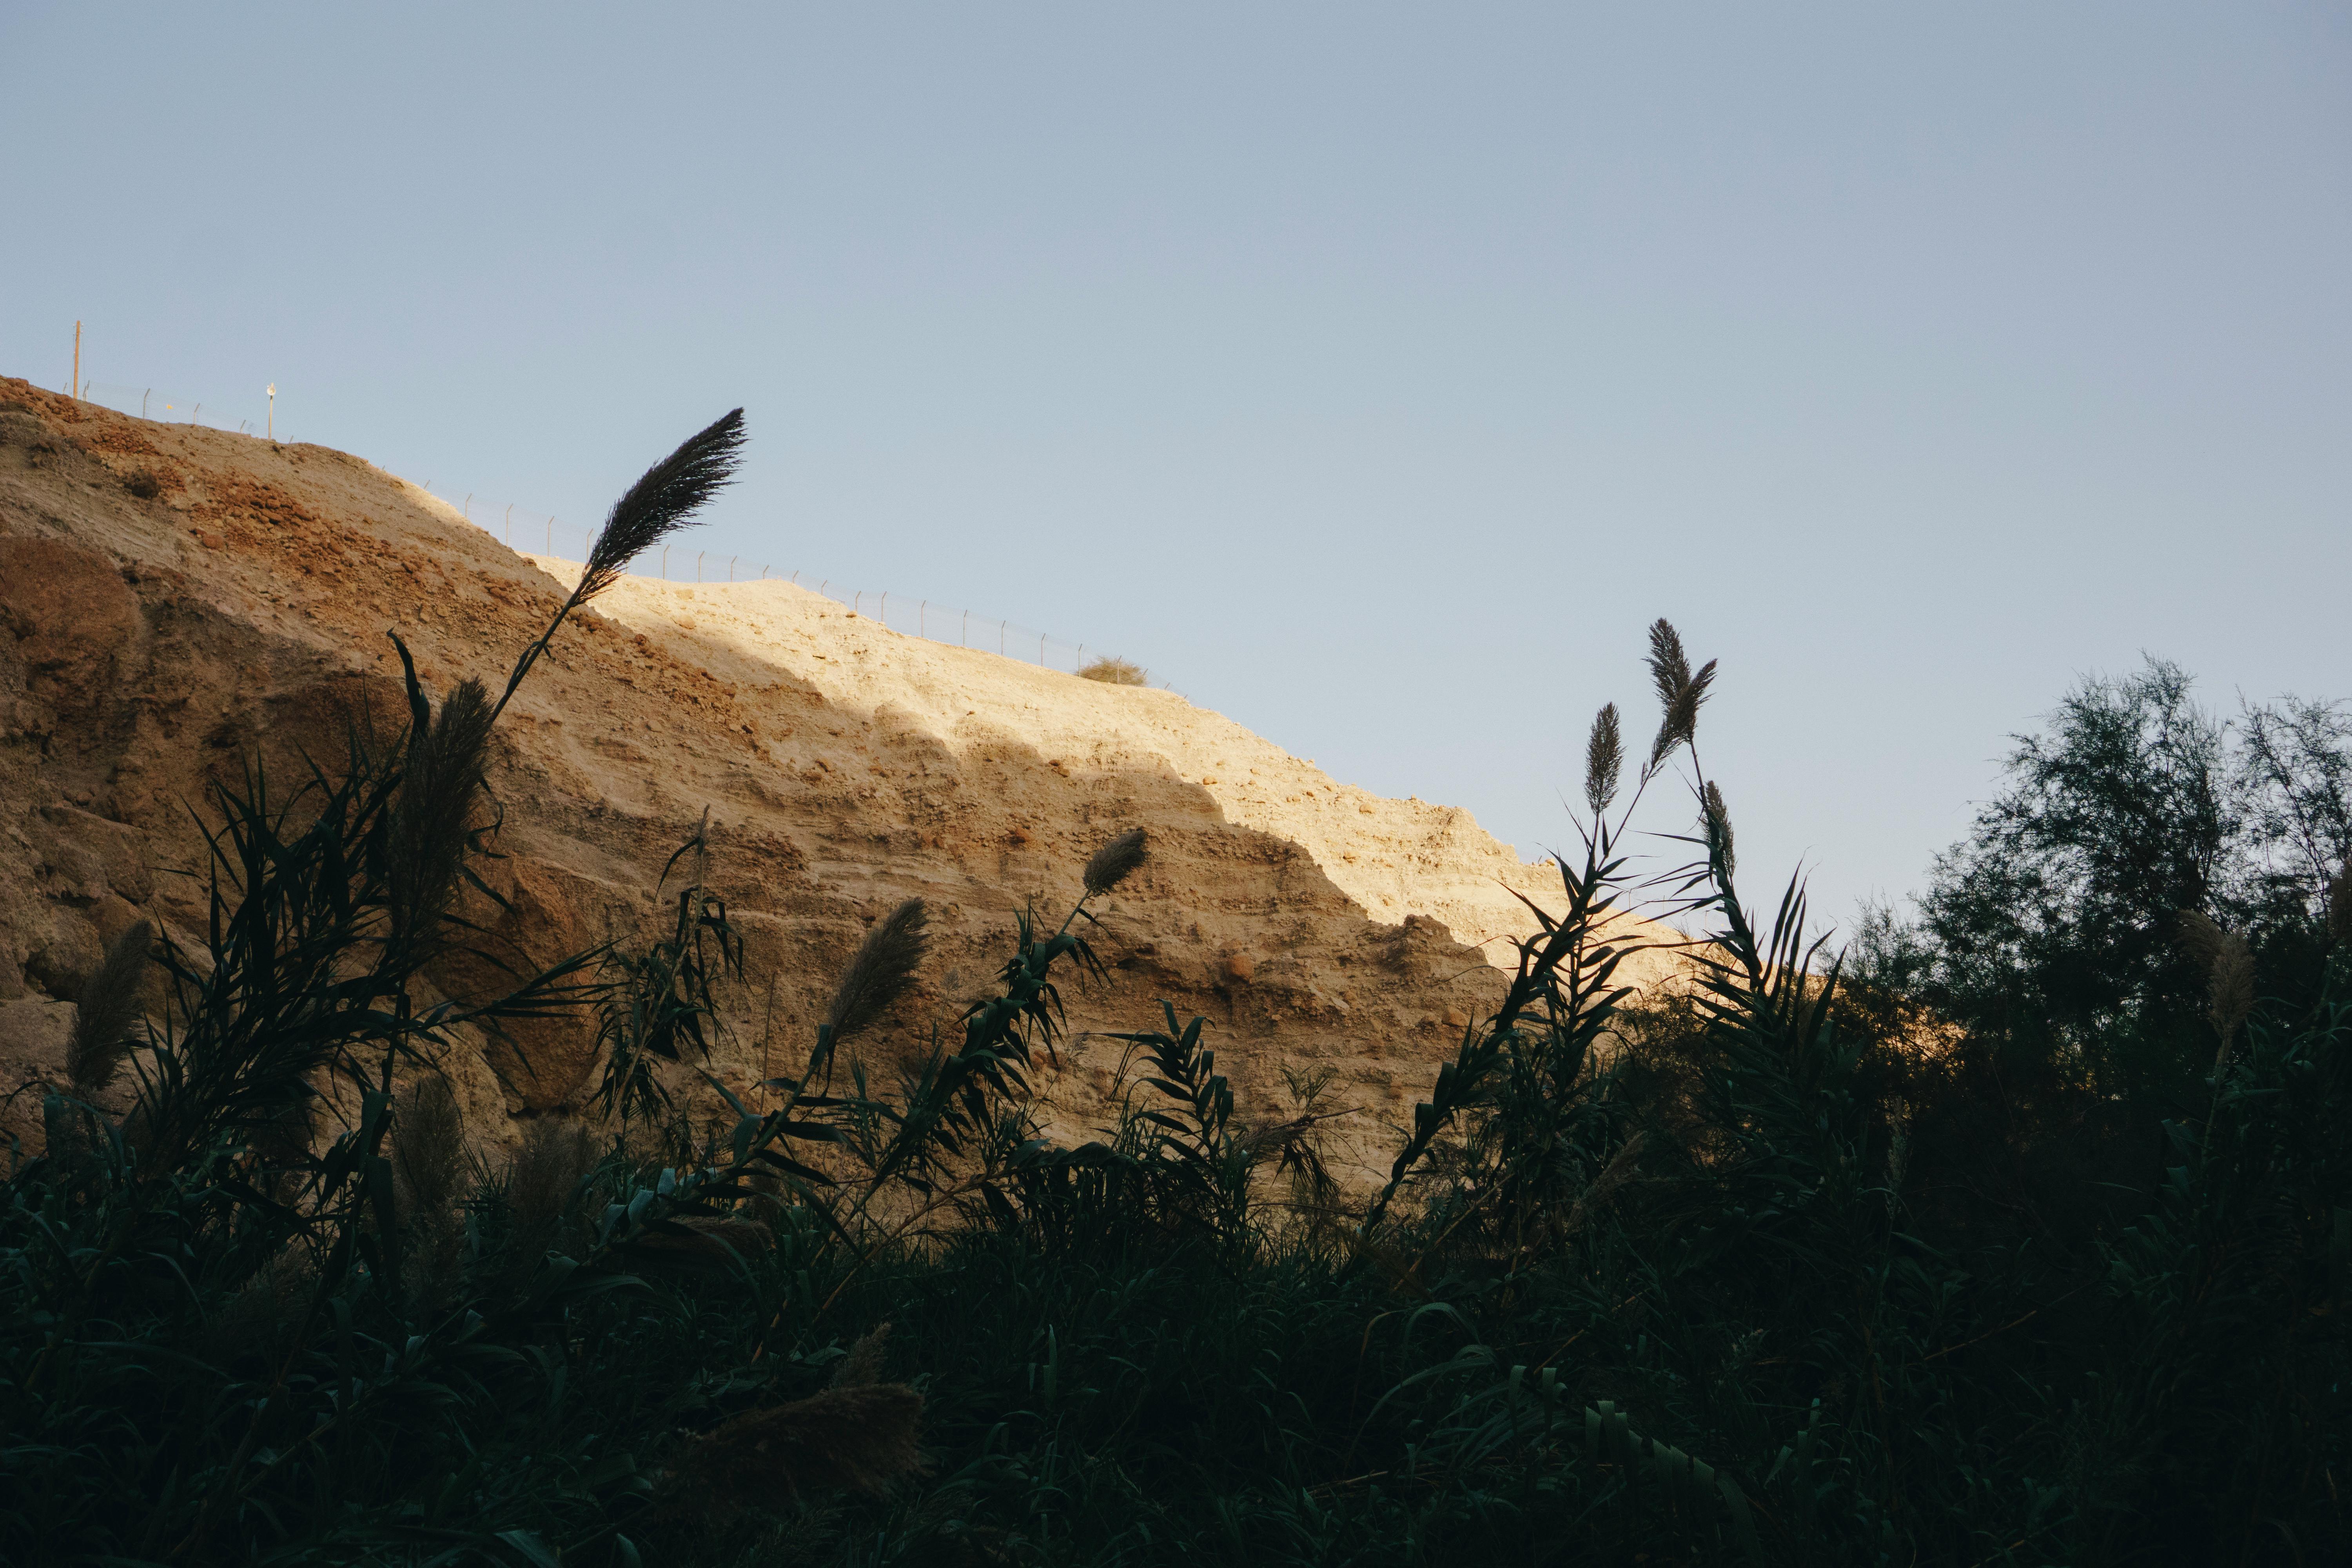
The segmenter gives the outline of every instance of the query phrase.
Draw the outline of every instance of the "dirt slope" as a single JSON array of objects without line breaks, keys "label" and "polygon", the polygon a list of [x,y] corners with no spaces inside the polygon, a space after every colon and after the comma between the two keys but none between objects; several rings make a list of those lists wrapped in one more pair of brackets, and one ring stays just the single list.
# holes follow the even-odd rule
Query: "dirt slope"
[{"label": "dirt slope", "polygon": [[[717,1070],[740,1087],[802,1050],[840,964],[875,917],[909,895],[931,900],[939,941],[929,973],[880,1038],[912,1042],[991,979],[1024,903],[1061,918],[1091,847],[1129,826],[1150,831],[1153,860],[1100,910],[1108,983],[1064,988],[1076,1040],[1041,1086],[1065,1131],[1099,1124],[1119,1047],[1090,1034],[1150,1025],[1160,998],[1207,1018],[1244,1105],[1269,1113],[1284,1103],[1283,1068],[1328,1063],[1355,1104],[1352,1141],[1376,1159],[1466,1018],[1498,994],[1510,938],[1533,925],[1512,891],[1556,903],[1557,871],[1523,865],[1460,810],[1368,795],[1169,691],[1098,685],[993,655],[908,638],[785,583],[694,586],[630,578],[563,632],[500,726],[491,782],[506,809],[497,934],[516,959],[540,960],[651,930],[661,868],[708,809],[713,850],[708,875],[750,937],[749,983],[731,997]],[[569,565],[519,556],[415,488],[345,453],[131,418],[0,379],[0,1092],[56,1073],[75,991],[109,939],[143,914],[190,941],[202,928],[201,844],[189,811],[209,778],[248,757],[332,756],[352,710],[397,711],[396,665],[384,630],[399,629],[436,690],[469,674],[495,687],[559,603]],[[503,1045],[475,1041],[450,1060],[478,1127],[577,1105],[589,1081],[591,1027],[555,1022]],[[453,993],[485,982],[459,968],[439,977]]]}]

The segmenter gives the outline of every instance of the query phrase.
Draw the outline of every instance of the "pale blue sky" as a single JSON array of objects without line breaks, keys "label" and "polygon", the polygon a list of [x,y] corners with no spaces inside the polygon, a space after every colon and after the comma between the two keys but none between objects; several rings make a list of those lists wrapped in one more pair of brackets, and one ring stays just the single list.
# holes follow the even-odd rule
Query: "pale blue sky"
[{"label": "pale blue sky", "polygon": [[2202,674],[2207,696],[2352,695],[2352,10],[2339,5],[1417,6],[182,7],[12,4],[0,8],[0,143],[9,149],[0,269],[0,371],[62,386],[79,317],[89,377],[206,397],[232,427],[277,383],[282,434],[346,447],[437,489],[588,520],[648,460],[729,405],[749,410],[751,465],[706,531],[712,549],[1021,621],[1124,654],[1348,783],[1464,805],[1528,857],[1565,838],[1591,710],[1615,696],[1649,724],[1641,628],[1663,613],[1725,671],[1701,739],[1732,805],[1752,895],[1808,859],[1824,913],[1913,889],[1993,782],[1995,758],[2081,672],[2166,654]]}]

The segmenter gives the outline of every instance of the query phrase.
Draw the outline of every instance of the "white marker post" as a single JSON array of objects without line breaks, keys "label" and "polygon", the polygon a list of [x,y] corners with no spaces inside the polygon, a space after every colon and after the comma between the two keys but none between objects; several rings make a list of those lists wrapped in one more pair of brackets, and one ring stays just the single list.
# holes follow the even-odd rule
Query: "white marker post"
[{"label": "white marker post", "polygon": [[274,444],[274,403],[276,393],[274,382],[267,385],[267,394],[268,401],[268,408],[267,430],[268,437]]}]

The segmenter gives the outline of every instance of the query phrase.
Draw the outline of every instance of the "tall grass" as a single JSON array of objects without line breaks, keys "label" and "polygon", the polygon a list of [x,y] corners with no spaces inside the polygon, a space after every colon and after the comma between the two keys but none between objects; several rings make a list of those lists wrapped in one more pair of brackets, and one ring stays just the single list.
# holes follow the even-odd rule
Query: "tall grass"
[{"label": "tall grass", "polygon": [[[1996,1058],[1827,952],[1795,881],[1760,909],[1741,900],[1727,795],[1698,763],[1698,724],[1713,677],[1660,621],[1649,653],[1661,721],[1627,791],[1622,715],[1604,708],[1589,741],[1584,837],[1494,1011],[1463,1029],[1376,1192],[1350,1199],[1324,1164],[1333,1084],[1294,1071],[1286,1107],[1242,1103],[1200,1018],[1129,1032],[1111,1122],[1075,1146],[1045,1135],[1029,1081],[1063,1031],[1060,986],[1097,973],[1089,909],[1147,858],[1139,832],[1106,842],[1061,920],[1024,911],[992,994],[906,1050],[863,1053],[928,959],[926,910],[910,902],[876,924],[797,1061],[747,1105],[701,1068],[725,989],[751,981],[698,833],[670,863],[675,916],[648,947],[581,952],[483,1004],[428,1001],[420,969],[472,935],[449,911],[498,826],[480,789],[496,717],[549,638],[524,651],[502,696],[463,685],[434,702],[410,671],[408,728],[281,788],[257,767],[212,802],[213,911],[203,952],[162,951],[175,1002],[152,1029],[110,1003],[149,961],[144,932],[110,953],[46,1114],[51,1146],[0,1187],[0,1554],[13,1562],[1152,1563],[2328,1562],[2344,1556],[2352,1201],[2342,930],[2290,1005],[2249,991],[2242,942],[2191,924],[2219,1046],[2198,1116],[2085,1170],[2026,1158],[2100,1111],[2084,1094],[2011,1095]],[[532,1121],[513,1159],[486,1160],[437,1070],[466,1034],[560,1010],[599,1027],[602,1122]],[[730,416],[647,475],[598,542],[605,580],[723,482],[740,437]],[[1637,905],[1689,925],[1686,984],[1642,997],[1622,982]],[[1680,866],[1642,879],[1627,847],[1637,811],[1688,791]],[[132,1108],[110,1115],[100,1089],[128,1070]]]}]

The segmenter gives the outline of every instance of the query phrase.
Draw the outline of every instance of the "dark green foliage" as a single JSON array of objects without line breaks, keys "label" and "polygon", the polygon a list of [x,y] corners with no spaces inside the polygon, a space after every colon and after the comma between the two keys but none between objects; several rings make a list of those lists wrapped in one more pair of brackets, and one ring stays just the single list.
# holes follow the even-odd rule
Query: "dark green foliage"
[{"label": "dark green foliage", "polygon": [[1891,980],[1913,985],[1946,1012],[2006,1041],[2018,1062],[2093,1076],[2116,1093],[2179,1093],[2160,1066],[2197,1036],[2206,1009],[2207,969],[2183,953],[2179,938],[2181,911],[2198,911],[2250,938],[2264,961],[2266,988],[2309,984],[2324,948],[2328,888],[2352,852],[2352,723],[2340,705],[2286,699],[2224,723],[2194,704],[2189,678],[2176,666],[2152,658],[2140,673],[2083,682],[2050,718],[2047,734],[2019,738],[2003,793],[1981,810],[1968,839],[1938,860],[1915,930],[1881,929],[1873,963]]},{"label": "dark green foliage", "polygon": [[2176,667],[2154,660],[2137,676],[2085,683],[2061,705],[2047,736],[2021,738],[2009,763],[2011,786],[1980,813],[1969,839],[1938,862],[1922,916],[1935,952],[1937,994],[1970,1020],[2011,1033],[2031,1054],[2102,1052],[2117,1026],[2142,1023],[2158,1029],[2201,989],[2201,979],[2176,952],[2172,928],[2177,910],[2205,909],[2220,889],[2231,834],[2222,730],[2190,701],[2189,679]]},{"label": "dark green foliage", "polygon": [[623,1121],[669,1110],[672,1098],[656,1075],[656,1061],[678,1063],[709,1057],[714,989],[723,978],[741,973],[742,940],[730,922],[725,903],[703,885],[698,873],[707,851],[707,820],[672,858],[661,879],[664,885],[683,858],[698,874],[677,894],[671,930],[642,951],[616,946],[604,951],[600,980],[598,1047],[604,1061],[601,1081],[591,1103]]},{"label": "dark green foliage", "polygon": [[100,1092],[113,1080],[133,1044],[139,1018],[140,989],[148,968],[154,933],[149,921],[134,921],[110,946],[99,969],[80,989],[73,1034],[68,1047],[68,1076],[76,1093],[87,1097]]},{"label": "dark green foliage", "polygon": [[[1708,683],[1664,622],[1652,635],[1662,735],[1620,816],[1591,821],[1497,1008],[1466,1028],[1361,1216],[1347,1214],[1319,1147],[1330,1082],[1294,1068],[1286,1114],[1239,1102],[1199,1018],[1127,1035],[1117,1121],[1073,1146],[1045,1135],[1028,1083],[1063,1029],[1056,966],[1095,973],[1087,904],[1142,862],[1140,837],[1114,837],[1087,867],[1087,895],[1049,935],[1024,911],[998,984],[883,1089],[840,1045],[880,1027],[926,956],[919,904],[877,921],[797,1069],[769,1080],[757,1110],[693,1070],[742,951],[690,839],[673,918],[644,952],[585,954],[476,1008],[418,1005],[415,966],[469,934],[445,911],[495,826],[478,787],[491,706],[461,692],[278,805],[260,777],[220,797],[208,951],[165,957],[182,996],[125,1120],[55,1095],[59,1139],[0,1188],[0,1561],[74,1563],[2320,1563],[2352,1550],[2340,1492],[2352,1454],[2351,966],[2307,899],[2301,945],[2264,939],[2260,992],[2223,985],[2243,921],[2179,921],[2110,974],[2178,977],[2197,1050],[2165,1066],[2181,1107],[2135,1133],[2091,1075],[2046,1071],[2020,1092],[2008,1015],[1937,1016],[1896,984],[1906,938],[1882,929],[1848,979],[1788,885],[1768,921],[1739,900],[1724,794],[1696,768],[1696,723]],[[467,1152],[455,1100],[429,1067],[452,1026],[558,1006],[603,1010],[609,1103],[658,1122],[630,1142],[541,1117],[510,1159]],[[1690,984],[1638,999],[1622,984],[1630,816],[1680,754],[1699,814],[1691,862],[1651,888],[1696,930]],[[2326,843],[2326,799],[2280,791],[2287,823],[2267,844]],[[1610,805],[1622,752],[1612,711],[1596,727],[1589,798]],[[2066,1022],[2091,1061],[2134,1016],[2123,1006]],[[2071,877],[2063,841],[2019,838],[2002,852]]]}]

